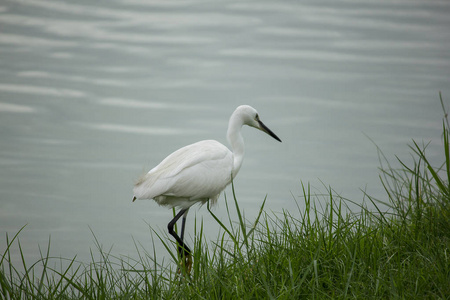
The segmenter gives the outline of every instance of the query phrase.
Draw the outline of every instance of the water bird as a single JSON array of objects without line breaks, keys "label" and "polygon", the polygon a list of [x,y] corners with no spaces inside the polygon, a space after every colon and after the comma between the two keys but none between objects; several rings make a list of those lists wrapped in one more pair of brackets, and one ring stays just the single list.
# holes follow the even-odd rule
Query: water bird
[{"label": "water bird", "polygon": [[[134,194],[133,202],[137,199],[153,199],[160,205],[180,208],[179,212],[168,224],[168,231],[176,240],[180,256],[188,274],[192,265],[191,251],[184,241],[184,235],[186,219],[189,208],[196,203],[204,204],[208,201],[215,205],[220,194],[231,182],[240,170],[244,155],[244,141],[240,130],[245,125],[261,130],[280,142],[280,138],[276,135],[261,121],[257,111],[249,105],[241,105],[235,109],[229,120],[227,135],[227,139],[231,147],[232,151],[222,144],[214,140],[205,140],[180,148],[165,158],[161,163],[139,178],[133,189]],[[174,230],[174,225],[182,216],[182,224],[180,237]]]}]

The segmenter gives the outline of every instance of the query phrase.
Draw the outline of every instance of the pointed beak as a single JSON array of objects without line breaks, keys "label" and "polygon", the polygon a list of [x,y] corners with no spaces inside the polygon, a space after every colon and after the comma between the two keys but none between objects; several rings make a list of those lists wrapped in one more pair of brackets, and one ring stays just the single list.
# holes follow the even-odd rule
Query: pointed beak
[{"label": "pointed beak", "polygon": [[259,125],[259,129],[266,133],[275,139],[280,142],[282,142],[280,138],[278,138],[278,136],[269,129],[262,121],[258,120]]}]

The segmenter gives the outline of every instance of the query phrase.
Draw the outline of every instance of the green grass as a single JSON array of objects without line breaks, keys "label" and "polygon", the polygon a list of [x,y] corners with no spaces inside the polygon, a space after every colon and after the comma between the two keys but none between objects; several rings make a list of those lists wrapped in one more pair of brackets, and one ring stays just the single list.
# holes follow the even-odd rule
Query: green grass
[{"label": "green grass", "polygon": [[[345,299],[349,298],[368,299],[450,299],[450,184],[449,124],[446,115],[443,121],[443,165],[432,166],[425,153],[426,147],[413,142],[411,148],[414,160],[410,166],[400,161],[401,169],[394,169],[380,152],[381,171],[380,180],[386,191],[386,198],[382,200],[365,195],[365,204],[358,204],[359,211],[350,212],[348,205],[352,202],[339,196],[329,187],[324,195],[311,194],[309,184],[302,185],[303,196],[295,199],[299,210],[269,213],[264,210],[265,198],[255,221],[251,222],[245,220],[233,190],[232,199],[225,202],[229,218],[223,223],[208,209],[222,229],[216,240],[205,240],[202,222],[196,221],[193,250],[194,264],[190,276],[177,274],[178,258],[175,246],[165,233],[152,231],[154,243],[161,243],[168,249],[172,262],[158,264],[155,252],[147,252],[137,245],[138,257],[134,259],[116,257],[103,250],[97,241],[97,252],[92,254],[92,262],[85,265],[74,260],[49,257],[50,241],[47,249],[41,253],[41,259],[29,265],[23,256],[21,266],[11,265],[11,247],[15,242],[23,254],[19,239],[20,231],[13,238],[6,237],[7,250],[0,257],[0,299],[275,299]],[[231,211],[237,211],[238,222],[232,222]]]}]

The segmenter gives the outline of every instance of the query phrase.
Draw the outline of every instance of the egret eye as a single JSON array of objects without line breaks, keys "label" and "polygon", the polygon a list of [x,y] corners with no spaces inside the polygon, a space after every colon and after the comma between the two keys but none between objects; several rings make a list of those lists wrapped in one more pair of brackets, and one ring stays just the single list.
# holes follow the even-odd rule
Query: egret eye
[{"label": "egret eye", "polygon": [[258,121],[259,120],[259,116],[260,115],[256,114],[255,119],[256,120]]}]

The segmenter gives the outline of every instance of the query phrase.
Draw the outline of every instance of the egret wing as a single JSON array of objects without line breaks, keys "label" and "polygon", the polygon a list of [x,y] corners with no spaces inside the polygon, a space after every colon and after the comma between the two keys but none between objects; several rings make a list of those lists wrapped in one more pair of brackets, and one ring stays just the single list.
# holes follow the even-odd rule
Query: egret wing
[{"label": "egret wing", "polygon": [[162,195],[190,199],[198,199],[208,197],[213,197],[220,193],[230,181],[232,165],[232,153],[228,148],[216,141],[212,140],[207,140],[186,146],[174,152],[164,159],[161,163],[139,179],[134,189],[135,196],[139,199],[151,199]]}]

